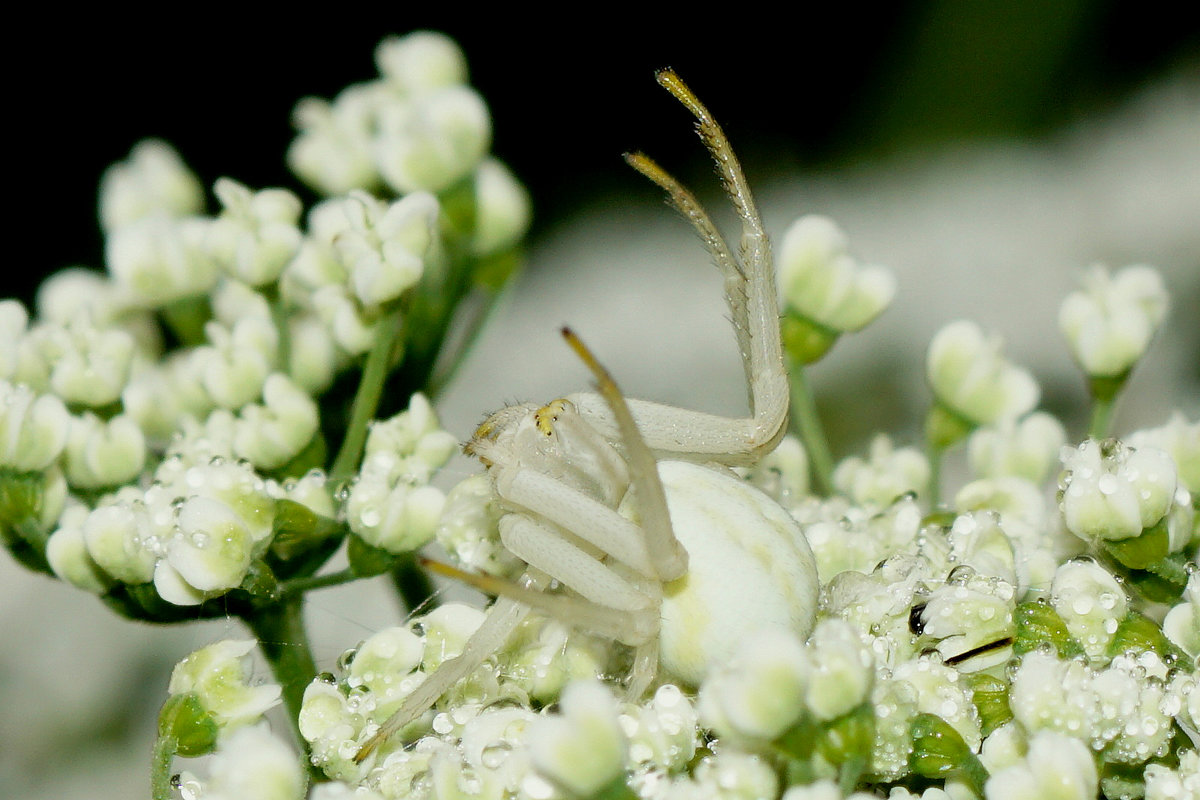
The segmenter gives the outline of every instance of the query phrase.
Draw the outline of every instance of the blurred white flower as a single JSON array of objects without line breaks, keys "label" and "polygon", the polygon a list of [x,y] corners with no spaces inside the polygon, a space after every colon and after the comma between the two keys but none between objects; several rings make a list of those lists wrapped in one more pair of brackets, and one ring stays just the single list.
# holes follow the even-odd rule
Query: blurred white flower
[{"label": "blurred white flower", "polygon": [[302,209],[301,201],[291,192],[281,189],[266,189],[254,191],[229,178],[221,178],[215,184],[214,191],[222,206],[222,210],[209,227],[207,245],[210,254],[219,267],[238,280],[255,287],[273,283],[296,253],[301,242],[301,234],[297,226]]},{"label": "blurred white flower", "polygon": [[361,192],[354,192],[340,204],[349,224],[333,241],[334,250],[348,277],[348,286],[364,306],[377,306],[392,301],[418,282],[437,246],[439,205],[433,195],[423,192],[413,193],[389,205]]},{"label": "blurred white flower", "polygon": [[1127,267],[1112,275],[1097,264],[1084,277],[1084,289],[1070,294],[1064,301],[1059,311],[1059,326],[1069,345],[1073,357],[1088,376],[1104,378],[1120,377],[1130,370],[1145,351],[1167,311],[1168,296],[1159,273],[1153,268],[1141,265]]},{"label": "blurred white flower", "polygon": [[871,440],[868,458],[849,457],[840,462],[834,472],[833,479],[835,488],[859,505],[873,504],[880,507],[888,506],[903,495],[923,493],[927,488],[930,475],[930,467],[926,456],[915,447],[894,448],[890,436],[880,433]]},{"label": "blurred white flower", "polygon": [[401,194],[416,192],[442,192],[475,170],[491,145],[491,119],[484,102],[474,90],[465,86],[453,85],[411,96],[403,102],[389,104],[379,109],[378,132],[374,140],[375,159],[381,174],[389,187]]},{"label": "blurred white flower", "polygon": [[143,469],[147,455],[145,437],[135,421],[124,413],[103,421],[89,411],[80,416],[71,418],[69,436],[65,450],[65,470],[68,481],[74,488],[89,490],[116,486],[133,481]]},{"label": "blurred white flower", "polygon": [[108,233],[105,244],[106,264],[116,283],[138,303],[149,308],[160,308],[182,299],[205,294],[215,285],[220,272],[205,247],[211,220],[198,217],[174,218],[159,214],[146,217],[114,229]]},{"label": "blurred white flower", "polygon": [[306,793],[306,777],[300,759],[286,743],[272,733],[266,723],[236,730],[223,740],[209,763],[209,779],[202,784],[201,800],[304,800]]},{"label": "blurred white flower", "polygon": [[544,716],[532,722],[527,729],[527,744],[532,763],[537,770],[567,791],[579,797],[588,797],[624,777],[628,755],[628,742],[618,721],[618,707],[608,688],[599,682],[581,681],[569,685],[562,694],[559,704],[559,714]]},{"label": "blurred white flower", "polygon": [[952,412],[964,418],[973,426],[992,424],[1026,414],[1037,403],[1040,392],[1031,375],[1026,371],[1010,363],[1000,352],[1002,344],[998,337],[987,337],[975,322],[957,321],[944,326],[932,339],[927,356],[927,378],[937,401]]},{"label": "blurred white flower", "polygon": [[1077,739],[1049,731],[1041,731],[1034,735],[1029,744],[1028,752],[1023,762],[999,771],[989,778],[985,786],[986,800],[1027,800],[1032,797],[1046,800],[1094,800],[1099,788],[1097,770],[1087,746]]},{"label": "blurred white flower", "polygon": [[186,166],[176,151],[167,142],[149,138],[135,145],[128,158],[109,167],[101,178],[100,193],[100,215],[102,227],[108,232],[150,216],[185,217],[203,212],[204,192],[202,185]]},{"label": "blurred white flower", "polygon": [[0,380],[0,467],[19,472],[35,472],[44,470],[57,460],[67,445],[70,415],[60,399],[52,395],[39,395],[24,385],[15,385]]},{"label": "blurred white flower", "polygon": [[720,735],[730,737],[737,741],[770,741],[783,734],[804,715],[812,666],[803,645],[797,638],[777,630],[768,630],[746,637],[732,661],[711,673],[702,684],[698,706],[701,719]]},{"label": "blurred white flower", "polygon": [[406,94],[418,93],[463,83],[467,80],[467,62],[457,43],[443,34],[430,31],[417,31],[403,36],[390,36],[381,41],[375,51],[375,62],[382,77],[387,84]]},{"label": "blurred white flower", "polygon": [[1036,411],[1018,420],[1006,418],[993,425],[979,428],[972,433],[968,442],[970,464],[974,474],[986,478],[1013,476],[1024,478],[1034,483],[1041,483],[1056,463],[1061,449],[1066,442],[1066,431],[1056,417],[1044,412]]},{"label": "blurred white flower", "polygon": [[857,331],[869,324],[887,307],[895,293],[895,278],[890,271],[881,267],[863,266],[849,255],[846,236],[833,220],[822,216],[810,215],[796,219],[785,233],[776,258],[781,294],[786,306],[810,321],[838,333]]},{"label": "blurred white flower", "polygon": [[273,373],[265,379],[262,392],[263,404],[251,404],[242,408],[235,422],[233,443],[235,454],[250,461],[256,468],[268,472],[283,466],[297,456],[310,442],[317,431],[319,422],[317,402],[282,373]]}]

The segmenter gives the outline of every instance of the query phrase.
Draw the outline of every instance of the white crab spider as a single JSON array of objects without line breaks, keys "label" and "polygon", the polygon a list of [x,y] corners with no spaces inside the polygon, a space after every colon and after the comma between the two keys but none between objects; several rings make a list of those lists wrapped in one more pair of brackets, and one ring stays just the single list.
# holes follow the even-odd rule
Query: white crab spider
[{"label": "white crab spider", "polygon": [[[696,116],[698,132],[712,155],[743,229],[737,258],[694,197],[650,159],[637,153],[626,157],[630,164],[667,191],[670,202],[693,223],[725,277],[725,291],[749,387],[751,416],[730,418],[626,398],[577,336],[564,329],[564,336],[596,376],[598,393],[576,393],[541,407],[529,403],[496,411],[478,429],[465,450],[487,466],[500,507],[506,511],[499,524],[502,543],[529,565],[516,584],[441,568],[500,596],[459,656],[444,663],[421,684],[360,750],[355,760],[364,760],[380,743],[428,709],[446,691],[501,647],[532,607],[635,648],[627,693],[640,697],[661,668],[673,678],[695,687],[712,666],[728,659],[748,632],[771,625],[807,635],[814,622],[818,586],[814,558],[795,520],[768,497],[733,474],[727,466],[752,464],[773,448],[786,431],[788,383],[781,352],[775,282],[769,244],[740,165],[711,114],[672,71],[662,71],[657,80]],[[544,593],[554,580],[570,594]]]}]

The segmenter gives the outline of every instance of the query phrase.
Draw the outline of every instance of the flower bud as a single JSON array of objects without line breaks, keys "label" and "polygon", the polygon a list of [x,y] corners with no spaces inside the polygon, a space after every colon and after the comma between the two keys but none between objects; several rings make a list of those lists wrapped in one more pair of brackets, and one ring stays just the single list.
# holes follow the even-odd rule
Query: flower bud
[{"label": "flower bud", "polygon": [[495,254],[513,247],[527,232],[531,219],[531,202],[527,191],[507,167],[494,158],[488,158],[481,163],[475,173],[475,222],[471,247],[473,255],[480,257]]},{"label": "flower bud", "polygon": [[825,217],[810,215],[797,219],[786,232],[776,259],[782,296],[787,307],[813,323],[838,333],[860,330],[876,318],[890,303],[895,292],[895,279],[891,272],[881,267],[861,265],[849,255],[846,236],[835,222]]},{"label": "flower bud", "polygon": [[115,229],[106,237],[106,264],[116,283],[140,304],[150,308],[160,308],[180,299],[205,294],[217,283],[219,272],[205,245],[211,220],[194,217],[172,218],[161,215],[152,215]]},{"label": "flower bud", "polygon": [[209,779],[204,783],[201,796],[206,800],[242,800],[249,797],[258,800],[305,800],[306,779],[301,762],[284,741],[272,734],[266,722],[257,725],[240,728],[219,743],[217,750],[209,762]]},{"label": "flower bud", "polygon": [[1104,654],[1120,622],[1128,612],[1128,600],[1120,585],[1109,571],[1090,559],[1076,559],[1063,564],[1056,570],[1051,588],[1051,603],[1067,626],[1069,632],[1083,647],[1089,657],[1098,658]]},{"label": "flower bud", "polygon": [[156,536],[144,508],[120,502],[111,505],[98,507],[89,514],[83,525],[83,532],[89,555],[105,572],[117,580],[129,584],[147,583],[153,578],[155,563],[158,557],[155,548]]},{"label": "flower bud", "polygon": [[805,705],[819,719],[828,721],[847,713],[869,699],[875,675],[874,659],[869,648],[852,626],[838,618],[820,620],[808,642],[808,656],[811,663],[808,685],[805,694]]},{"label": "flower bud", "polygon": [[594,681],[581,681],[569,685],[562,694],[557,715],[546,715],[530,723],[526,736],[531,760],[534,767],[572,795],[583,798],[590,797],[616,781],[623,779],[629,745],[618,722],[618,706],[606,686]]},{"label": "flower bud", "polygon": [[1059,313],[1059,326],[1068,343],[1073,357],[1088,376],[1102,378],[1118,378],[1126,374],[1145,352],[1155,332],[1166,314],[1168,297],[1158,271],[1143,265],[1127,267],[1112,275],[1097,264],[1084,277],[1084,289],[1071,294],[1064,300]]},{"label": "flower bud", "polygon": [[135,348],[134,338],[125,331],[113,328],[96,328],[87,317],[81,317],[65,326],[46,326],[40,347],[50,367],[50,385],[54,392],[68,404],[97,408],[107,406],[118,399],[128,380]]},{"label": "flower bud", "polygon": [[209,230],[208,247],[214,261],[229,274],[250,286],[259,287],[275,282],[287,263],[295,256],[301,242],[301,234],[297,226],[302,208],[299,198],[284,189],[266,189],[254,192],[238,182],[223,177],[216,182],[214,190],[224,209],[212,223]]},{"label": "flower bud", "polygon": [[1062,447],[1066,442],[1066,434],[1061,422],[1048,413],[1036,411],[1017,421],[1009,417],[993,425],[980,428],[972,433],[968,443],[970,464],[976,475],[985,478],[995,478],[1013,476],[1024,478],[1034,483],[1041,483],[1056,463]]},{"label": "flower bud", "polygon": [[215,404],[222,408],[236,410],[260,397],[266,377],[273,371],[278,352],[278,333],[271,320],[257,316],[248,316],[227,327],[213,320],[205,325],[205,333],[211,344],[194,349],[191,355],[193,368],[199,375],[202,385]]},{"label": "flower bud", "polygon": [[335,239],[334,246],[339,260],[348,273],[350,289],[365,306],[377,306],[392,301],[417,283],[438,245],[437,223],[439,210],[437,200],[427,192],[416,192],[388,206],[363,193],[354,193],[342,204],[349,223],[349,229]]},{"label": "flower bud", "polygon": [[886,434],[878,434],[871,442],[868,460],[855,457],[845,458],[834,471],[833,479],[834,487],[858,505],[871,504],[881,507],[889,505],[902,495],[923,493],[927,488],[930,476],[930,467],[926,456],[914,448],[893,448],[891,440]]},{"label": "flower bud", "polygon": [[425,644],[421,665],[423,670],[429,674],[447,660],[460,654],[467,641],[484,621],[484,612],[462,603],[447,603],[414,620],[413,624],[424,632]]},{"label": "flower bud", "polygon": [[251,685],[252,665],[249,655],[257,644],[254,640],[233,640],[225,639],[195,651],[178,663],[172,672],[168,688],[169,694],[176,695],[195,693],[203,708],[213,716],[221,727],[236,727],[256,722],[265,712],[279,703],[282,688],[275,684]]},{"label": "flower bud", "polygon": [[144,467],[146,456],[146,442],[141,430],[131,417],[121,414],[104,422],[89,412],[71,420],[69,439],[65,451],[65,468],[67,479],[74,488],[90,490],[120,485],[134,480]]},{"label": "flower bud", "polygon": [[769,630],[747,637],[733,660],[707,677],[702,686],[699,703],[701,719],[720,734],[743,740],[769,741],[781,736],[804,715],[812,665],[802,643],[794,636],[781,634],[779,630]]},{"label": "flower bud", "polygon": [[0,467],[19,472],[35,472],[45,470],[59,457],[66,445],[70,417],[61,400],[53,395],[37,395],[26,386],[0,381]]},{"label": "flower bud", "polygon": [[251,404],[242,408],[235,423],[233,443],[235,454],[250,461],[258,470],[269,471],[282,467],[294,458],[310,443],[318,428],[318,409],[315,401],[282,373],[272,373],[263,384],[263,405]]},{"label": "flower bud", "polygon": [[100,214],[102,227],[108,232],[153,215],[180,217],[201,213],[204,207],[204,189],[170,145],[160,140],[148,139],[140,142],[133,148],[127,160],[111,165],[102,176],[100,190]]},{"label": "flower bud", "polygon": [[380,74],[389,85],[405,93],[416,93],[464,83],[467,79],[467,65],[462,51],[452,39],[440,33],[428,31],[418,31],[402,36],[386,37],[376,48],[375,61]]},{"label": "flower bud", "polygon": [[1155,447],[1169,454],[1177,467],[1179,482],[1193,495],[1200,495],[1200,420],[1190,423],[1181,412],[1175,411],[1164,425],[1157,428],[1138,431],[1124,438],[1127,444],[1136,449],[1148,446]]},{"label": "flower bud", "polygon": [[167,547],[167,561],[191,587],[202,593],[215,593],[234,588],[241,584],[250,565],[256,541],[244,520],[223,502],[207,496],[195,496],[187,499],[179,508],[177,521],[179,530]]},{"label": "flower bud", "polygon": [[293,113],[293,123],[299,132],[287,151],[287,162],[293,173],[319,193],[331,197],[338,197],[355,190],[369,190],[379,183],[379,176],[372,157],[371,141],[376,91],[358,91],[352,87],[341,93],[334,103],[312,97],[301,99]]},{"label": "flower bud", "polygon": [[1162,631],[1170,641],[1194,659],[1200,659],[1200,570],[1190,575],[1180,603],[1169,610],[1162,623]]},{"label": "flower bud", "polygon": [[379,131],[375,139],[376,162],[386,183],[400,195],[421,191],[440,193],[474,171],[491,145],[491,119],[485,104],[475,91],[465,86],[450,86],[411,97],[407,102],[388,105],[379,109]]},{"label": "flower bud", "polygon": [[313,292],[311,300],[315,313],[336,344],[349,355],[356,356],[368,352],[374,341],[374,322],[364,314],[358,303],[350,296],[346,287],[334,284],[320,287]]},{"label": "flower bud", "polygon": [[1060,505],[1067,530],[1085,541],[1118,541],[1137,536],[1163,519],[1170,509],[1176,489],[1176,473],[1174,464],[1166,453],[1151,447],[1135,450],[1116,440],[1095,441],[1089,439],[1076,448],[1064,448],[1062,459],[1065,470],[1060,482]]},{"label": "flower bud", "polygon": [[108,590],[111,580],[88,553],[82,526],[90,511],[84,505],[76,504],[66,508],[59,521],[59,527],[49,537],[46,547],[46,559],[57,577],[79,588],[99,595]]},{"label": "flower bud", "polygon": [[1028,798],[1055,798],[1059,800],[1091,800],[1097,796],[1099,787],[1096,765],[1086,745],[1078,739],[1052,731],[1040,731],[1031,738],[1026,756],[1022,762],[999,771],[988,778],[985,788],[987,800],[1024,800]]},{"label": "flower bud", "polygon": [[927,358],[927,377],[937,402],[974,427],[1024,415],[1038,402],[1039,390],[1031,375],[1007,361],[1000,352],[1001,342],[997,337],[988,338],[976,324],[966,321],[957,321],[944,326],[931,341]]}]

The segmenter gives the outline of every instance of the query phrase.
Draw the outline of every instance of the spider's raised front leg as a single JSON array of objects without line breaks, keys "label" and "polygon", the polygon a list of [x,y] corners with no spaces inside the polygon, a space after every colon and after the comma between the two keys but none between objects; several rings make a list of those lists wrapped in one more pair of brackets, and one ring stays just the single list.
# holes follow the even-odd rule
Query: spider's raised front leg
[{"label": "spider's raised front leg", "polygon": [[[769,242],[743,172],[721,128],[687,86],[671,70],[658,73],[658,81],[695,115],[699,134],[716,163],[725,192],[738,215],[742,228],[739,251],[736,257],[694,195],[649,158],[639,153],[627,156],[627,162],[666,191],[670,203],[694,225],[707,250],[724,274],[725,295],[732,319],[748,385],[751,415],[744,418],[732,418],[632,399],[628,403],[642,437],[656,454],[670,458],[748,466],[773,449],[785,433],[789,398],[788,381],[782,354],[774,269]],[[605,399],[588,392],[567,397],[584,417],[613,442],[620,438],[620,431]]]}]

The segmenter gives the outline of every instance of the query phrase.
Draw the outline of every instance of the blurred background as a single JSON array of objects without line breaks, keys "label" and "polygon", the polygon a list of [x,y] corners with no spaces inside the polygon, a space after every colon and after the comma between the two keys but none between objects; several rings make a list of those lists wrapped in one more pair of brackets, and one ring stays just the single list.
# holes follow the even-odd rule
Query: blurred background
[{"label": "blurred background", "polygon": [[[970,317],[1005,336],[1011,357],[1036,372],[1046,406],[1080,430],[1085,391],[1056,335],[1056,307],[1089,263],[1151,263],[1162,269],[1174,302],[1166,330],[1135,377],[1117,420],[1118,431],[1162,423],[1171,407],[1200,411],[1200,11],[1175,4],[1121,0],[914,0],[795,9],[787,20],[730,8],[711,20],[593,7],[567,11],[384,13],[355,6],[352,19],[248,16],[243,9],[190,8],[170,20],[106,7],[101,15],[59,19],[46,10],[21,35],[32,47],[5,50],[13,148],[7,168],[18,202],[5,293],[28,300],[44,274],[72,265],[103,266],[95,207],[99,175],[142,137],[171,141],[206,184],[225,174],[253,187],[297,185],[283,166],[292,106],[304,95],[331,96],[350,83],[374,78],[373,47],[383,35],[430,27],[457,38],[471,63],[473,82],[493,109],[496,153],[527,183],[536,207],[527,268],[497,309],[491,326],[439,406],[446,428],[465,439],[482,414],[515,400],[544,400],[581,387],[588,378],[554,333],[566,321],[586,337],[631,395],[723,413],[742,413],[745,391],[716,276],[688,229],[618,157],[626,150],[642,149],[696,189],[721,223],[731,222],[688,118],[652,80],[655,68],[673,66],[720,119],[747,168],[770,233],[778,236],[799,213],[828,213],[842,224],[858,257],[894,268],[900,287],[894,306],[873,329],[839,343],[814,377],[838,456],[862,450],[871,430],[891,430],[904,444],[914,441],[925,402],[921,370],[928,337],[950,319]],[[28,800],[146,797],[154,712],[164,698],[168,669],[190,649],[241,632],[235,622],[166,630],[116,620],[91,596],[25,573],[0,557],[0,796]],[[310,615],[322,664],[403,613],[377,586],[315,594]],[[445,475],[448,484],[476,467],[458,460]]]}]

